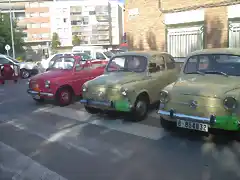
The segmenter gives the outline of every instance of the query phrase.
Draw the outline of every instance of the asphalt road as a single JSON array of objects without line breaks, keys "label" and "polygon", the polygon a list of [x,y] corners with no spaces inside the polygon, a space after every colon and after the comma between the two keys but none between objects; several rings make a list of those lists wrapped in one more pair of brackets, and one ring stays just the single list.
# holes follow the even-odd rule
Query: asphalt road
[{"label": "asphalt road", "polygon": [[123,121],[120,116],[113,119],[107,117],[90,115],[84,111],[83,107],[78,103],[62,108],[49,104],[37,105],[26,93],[27,85],[23,81],[18,84],[9,83],[0,87],[0,179],[3,180],[13,179],[18,180],[82,180],[240,180],[240,144],[230,137],[222,136],[213,136],[207,137],[203,134],[195,133],[191,133],[187,131],[173,130],[173,132],[167,132],[163,130],[159,124],[159,119],[155,112],[151,112],[146,120],[140,123],[132,123]]}]

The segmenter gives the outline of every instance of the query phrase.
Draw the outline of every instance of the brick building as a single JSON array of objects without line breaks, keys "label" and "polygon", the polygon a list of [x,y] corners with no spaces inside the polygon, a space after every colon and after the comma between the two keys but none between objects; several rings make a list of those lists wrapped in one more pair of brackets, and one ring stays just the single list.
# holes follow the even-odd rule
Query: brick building
[{"label": "brick building", "polygon": [[199,49],[210,47],[240,47],[240,1],[226,0],[187,0],[183,1],[175,0],[128,0],[125,4],[125,29],[129,46],[134,49],[156,49],[165,50],[172,54],[175,57],[185,57],[190,52]]}]

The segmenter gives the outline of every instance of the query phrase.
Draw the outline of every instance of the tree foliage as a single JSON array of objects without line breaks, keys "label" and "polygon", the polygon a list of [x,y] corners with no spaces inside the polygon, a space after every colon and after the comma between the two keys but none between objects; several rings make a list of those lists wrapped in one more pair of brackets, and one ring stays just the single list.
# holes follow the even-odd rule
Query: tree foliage
[{"label": "tree foliage", "polygon": [[[5,46],[6,45],[8,44],[9,45],[12,47],[11,35],[11,28],[10,19],[10,15],[5,13],[1,14],[0,12],[0,53],[6,53]],[[23,49],[24,44],[24,40],[23,39],[24,35],[22,31],[17,27],[17,25],[16,21],[13,20],[13,34],[15,47],[15,51],[17,52],[21,52],[25,49]]]},{"label": "tree foliage", "polygon": [[55,31],[52,36],[52,40],[51,45],[52,49],[55,50],[61,45],[59,38],[59,36]]},{"label": "tree foliage", "polygon": [[76,35],[75,34],[72,38],[72,42],[73,46],[75,46],[80,45],[81,41],[79,37]]}]

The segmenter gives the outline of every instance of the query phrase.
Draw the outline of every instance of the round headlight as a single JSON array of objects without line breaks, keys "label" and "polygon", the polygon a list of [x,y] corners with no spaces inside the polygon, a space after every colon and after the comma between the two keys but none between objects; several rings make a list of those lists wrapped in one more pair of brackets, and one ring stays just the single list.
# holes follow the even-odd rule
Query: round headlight
[{"label": "round headlight", "polygon": [[167,103],[169,100],[169,95],[167,91],[164,90],[160,92],[160,102],[163,103]]},{"label": "round headlight", "polygon": [[85,83],[82,87],[82,91],[85,92],[87,91],[87,85]]},{"label": "round headlight", "polygon": [[123,86],[120,90],[122,95],[124,96],[128,95],[127,94],[128,89],[127,88],[123,88]]},{"label": "round headlight", "polygon": [[237,102],[235,98],[231,97],[226,97],[223,101],[224,108],[228,110],[232,110],[237,108]]}]

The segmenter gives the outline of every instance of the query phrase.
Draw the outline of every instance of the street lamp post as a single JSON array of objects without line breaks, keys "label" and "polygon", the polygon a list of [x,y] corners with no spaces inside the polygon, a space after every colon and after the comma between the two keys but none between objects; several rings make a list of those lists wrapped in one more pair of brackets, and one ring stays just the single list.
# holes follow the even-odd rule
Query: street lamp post
[{"label": "street lamp post", "polygon": [[9,0],[10,12],[10,24],[11,34],[12,48],[13,54],[13,58],[15,58],[15,45],[14,40],[13,29],[12,14],[12,7],[11,0]]}]

